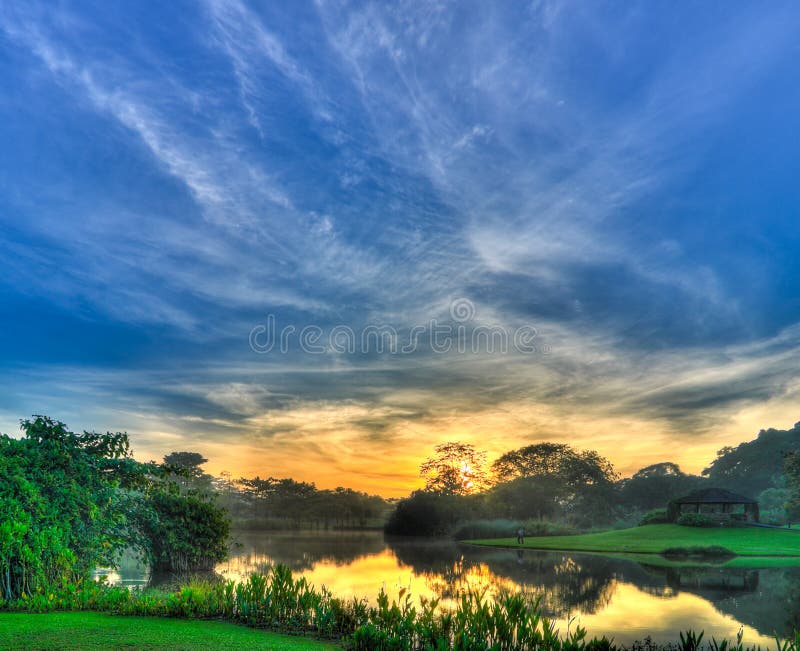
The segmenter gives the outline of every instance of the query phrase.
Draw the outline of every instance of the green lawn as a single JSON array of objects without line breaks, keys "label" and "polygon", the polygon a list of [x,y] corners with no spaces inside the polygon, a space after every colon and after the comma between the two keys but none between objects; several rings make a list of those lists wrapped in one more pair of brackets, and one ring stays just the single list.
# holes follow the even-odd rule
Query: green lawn
[{"label": "green lawn", "polygon": [[308,639],[265,632],[230,623],[147,617],[127,617],[96,613],[75,613],[21,614],[14,613],[0,614],[0,648],[24,650],[64,650],[69,649],[92,650],[106,649],[169,650],[217,650],[221,649],[287,651],[331,651],[340,647]]},{"label": "green lawn", "polygon": [[[526,538],[523,547],[534,549],[605,552],[614,553],[660,553],[669,548],[719,545],[740,556],[800,556],[800,531],[743,527],[739,528],[701,528],[664,524],[580,535]],[[468,541],[475,544],[519,548],[515,538]]]}]

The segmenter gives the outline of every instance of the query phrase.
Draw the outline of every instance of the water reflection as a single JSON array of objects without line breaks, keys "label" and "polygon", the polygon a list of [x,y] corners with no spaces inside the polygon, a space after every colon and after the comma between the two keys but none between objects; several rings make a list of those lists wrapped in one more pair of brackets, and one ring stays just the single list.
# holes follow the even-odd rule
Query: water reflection
[{"label": "water reflection", "polygon": [[[289,533],[239,534],[230,560],[216,568],[221,575],[238,580],[278,562],[286,565],[318,586],[325,585],[338,595],[374,598],[381,586],[394,596],[402,588],[409,589],[414,597],[438,597],[447,606],[465,589],[485,590],[490,597],[506,591],[521,592],[540,600],[544,613],[557,620],[562,631],[579,623],[593,635],[606,635],[626,644],[650,634],[658,641],[673,641],[680,628],[705,629],[707,637],[733,637],[743,625],[747,643],[771,645],[773,631],[785,635],[800,624],[800,568],[792,567],[762,569],[674,564],[651,558],[641,562],[598,555],[480,548],[444,540],[386,539],[378,532],[301,532]],[[124,580],[131,581],[130,572]]]}]

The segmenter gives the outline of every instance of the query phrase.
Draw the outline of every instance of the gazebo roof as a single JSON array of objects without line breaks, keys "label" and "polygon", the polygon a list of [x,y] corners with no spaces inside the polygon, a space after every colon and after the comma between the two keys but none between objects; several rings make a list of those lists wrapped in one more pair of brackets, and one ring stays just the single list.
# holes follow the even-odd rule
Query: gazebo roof
[{"label": "gazebo roof", "polygon": [[741,504],[757,504],[757,500],[722,489],[718,488],[707,488],[694,491],[686,496],[676,499],[675,502],[679,504],[705,504],[718,503]]}]

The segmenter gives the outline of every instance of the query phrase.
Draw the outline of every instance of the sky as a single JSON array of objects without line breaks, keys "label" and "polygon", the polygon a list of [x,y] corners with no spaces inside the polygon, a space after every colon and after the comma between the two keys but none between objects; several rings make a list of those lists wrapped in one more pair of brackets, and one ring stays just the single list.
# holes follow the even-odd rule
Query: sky
[{"label": "sky", "polygon": [[623,475],[665,459],[697,473],[721,448],[800,421],[800,164],[800,7],[791,2],[392,2],[117,2],[9,0],[0,11],[0,431],[18,436],[20,418],[46,413],[77,430],[128,431],[137,458],[154,460],[175,449],[200,451],[210,472],[295,478],[398,497],[421,485],[417,467],[438,443],[460,439],[487,451],[490,457],[538,441],[561,441],[607,455]]}]

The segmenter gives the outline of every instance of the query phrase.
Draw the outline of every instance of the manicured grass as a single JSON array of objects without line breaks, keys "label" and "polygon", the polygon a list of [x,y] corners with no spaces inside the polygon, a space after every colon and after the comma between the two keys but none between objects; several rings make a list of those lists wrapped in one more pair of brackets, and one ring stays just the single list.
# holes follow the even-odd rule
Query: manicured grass
[{"label": "manicured grass", "polygon": [[97,613],[68,613],[24,614],[14,613],[0,614],[0,648],[24,650],[64,650],[69,649],[92,650],[107,649],[168,650],[175,651],[232,649],[243,650],[297,651],[306,650],[331,651],[339,647],[309,639],[275,634],[230,623],[148,617],[126,617]]},{"label": "manicured grass", "polygon": [[[605,552],[614,553],[643,553],[658,554],[669,548],[684,547],[721,546],[740,556],[800,556],[800,531],[743,527],[739,528],[701,528],[664,524],[580,535],[526,538],[523,547],[534,549]],[[515,538],[468,541],[474,544],[518,548]]]}]

